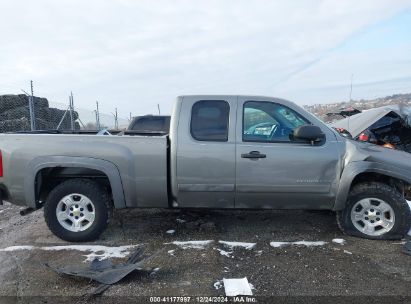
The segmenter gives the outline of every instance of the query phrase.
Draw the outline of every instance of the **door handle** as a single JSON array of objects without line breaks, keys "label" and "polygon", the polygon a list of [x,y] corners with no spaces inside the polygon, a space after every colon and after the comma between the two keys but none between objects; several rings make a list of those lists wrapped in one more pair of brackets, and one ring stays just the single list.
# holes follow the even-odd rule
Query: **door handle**
[{"label": "door handle", "polygon": [[257,159],[262,158],[266,158],[266,154],[262,154],[258,151],[251,151],[251,152],[243,154],[241,154],[241,158]]}]

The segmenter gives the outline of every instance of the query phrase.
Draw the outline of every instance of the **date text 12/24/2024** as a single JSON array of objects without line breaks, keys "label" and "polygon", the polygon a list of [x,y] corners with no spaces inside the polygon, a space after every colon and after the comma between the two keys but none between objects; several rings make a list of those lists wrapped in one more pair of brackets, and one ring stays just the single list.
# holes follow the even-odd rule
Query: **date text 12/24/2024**
[{"label": "date text 12/24/2024", "polygon": [[149,299],[150,303],[257,303],[256,297],[250,296],[236,296],[232,297],[222,296],[197,296],[193,297],[189,296],[168,296],[156,297],[154,296]]}]

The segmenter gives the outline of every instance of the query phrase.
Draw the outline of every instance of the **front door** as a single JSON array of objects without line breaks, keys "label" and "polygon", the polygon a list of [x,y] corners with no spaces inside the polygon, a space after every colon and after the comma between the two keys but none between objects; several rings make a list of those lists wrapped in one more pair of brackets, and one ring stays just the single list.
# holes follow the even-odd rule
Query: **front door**
[{"label": "front door", "polygon": [[293,142],[289,136],[295,128],[305,124],[312,124],[309,118],[303,116],[303,111],[291,103],[283,104],[281,100],[275,101],[268,99],[262,99],[250,100],[246,98],[240,98],[238,105],[236,161],[236,208],[246,208],[313,209],[330,208],[332,201],[331,189],[336,180],[339,166],[336,140],[335,135],[329,130],[323,130],[327,137],[321,144],[301,143]]}]

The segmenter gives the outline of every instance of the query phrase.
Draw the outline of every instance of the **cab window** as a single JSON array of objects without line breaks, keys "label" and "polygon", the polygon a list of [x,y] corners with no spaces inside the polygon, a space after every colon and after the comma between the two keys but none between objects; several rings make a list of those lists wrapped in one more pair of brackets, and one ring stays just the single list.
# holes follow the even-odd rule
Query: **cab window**
[{"label": "cab window", "polygon": [[243,107],[243,141],[270,142],[290,142],[290,135],[294,129],[302,125],[310,124],[310,122],[293,110],[285,106],[273,102],[257,101],[247,101]]},{"label": "cab window", "polygon": [[203,100],[195,103],[192,108],[190,129],[192,137],[199,141],[228,141],[229,112],[229,105],[226,101],[220,100]]}]

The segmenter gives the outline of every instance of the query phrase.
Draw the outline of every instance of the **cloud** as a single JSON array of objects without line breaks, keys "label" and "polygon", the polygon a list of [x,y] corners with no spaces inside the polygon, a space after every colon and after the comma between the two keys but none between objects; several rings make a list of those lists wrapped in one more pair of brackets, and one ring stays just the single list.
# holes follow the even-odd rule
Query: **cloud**
[{"label": "cloud", "polygon": [[[403,11],[411,6],[411,1],[275,1],[261,0],[255,1],[235,0],[201,1],[197,0],[115,1],[17,1],[1,1],[0,36],[2,40],[0,47],[0,93],[18,92],[30,79],[34,80],[37,94],[45,96],[53,101],[66,102],[69,91],[74,90],[77,105],[87,108],[93,108],[95,100],[99,99],[102,111],[111,112],[116,105],[124,117],[129,112],[136,114],[154,113],[158,102],[164,111],[169,112],[175,96],[185,94],[218,93],[279,95],[297,98],[300,103],[310,102],[315,95],[315,91],[307,99],[301,91],[320,87],[330,78],[337,84],[342,84],[342,78],[334,77],[338,74],[348,79],[352,69],[345,68],[334,51],[356,33]],[[366,60],[368,67],[374,66],[365,54],[347,54],[345,63]],[[342,98],[341,92],[325,94],[318,92],[322,99]],[[331,63],[335,71],[326,68]],[[406,71],[402,71],[400,76],[406,76]],[[389,64],[398,65],[395,60]],[[409,61],[404,67],[410,68]],[[382,74],[374,67],[375,73]]]}]

